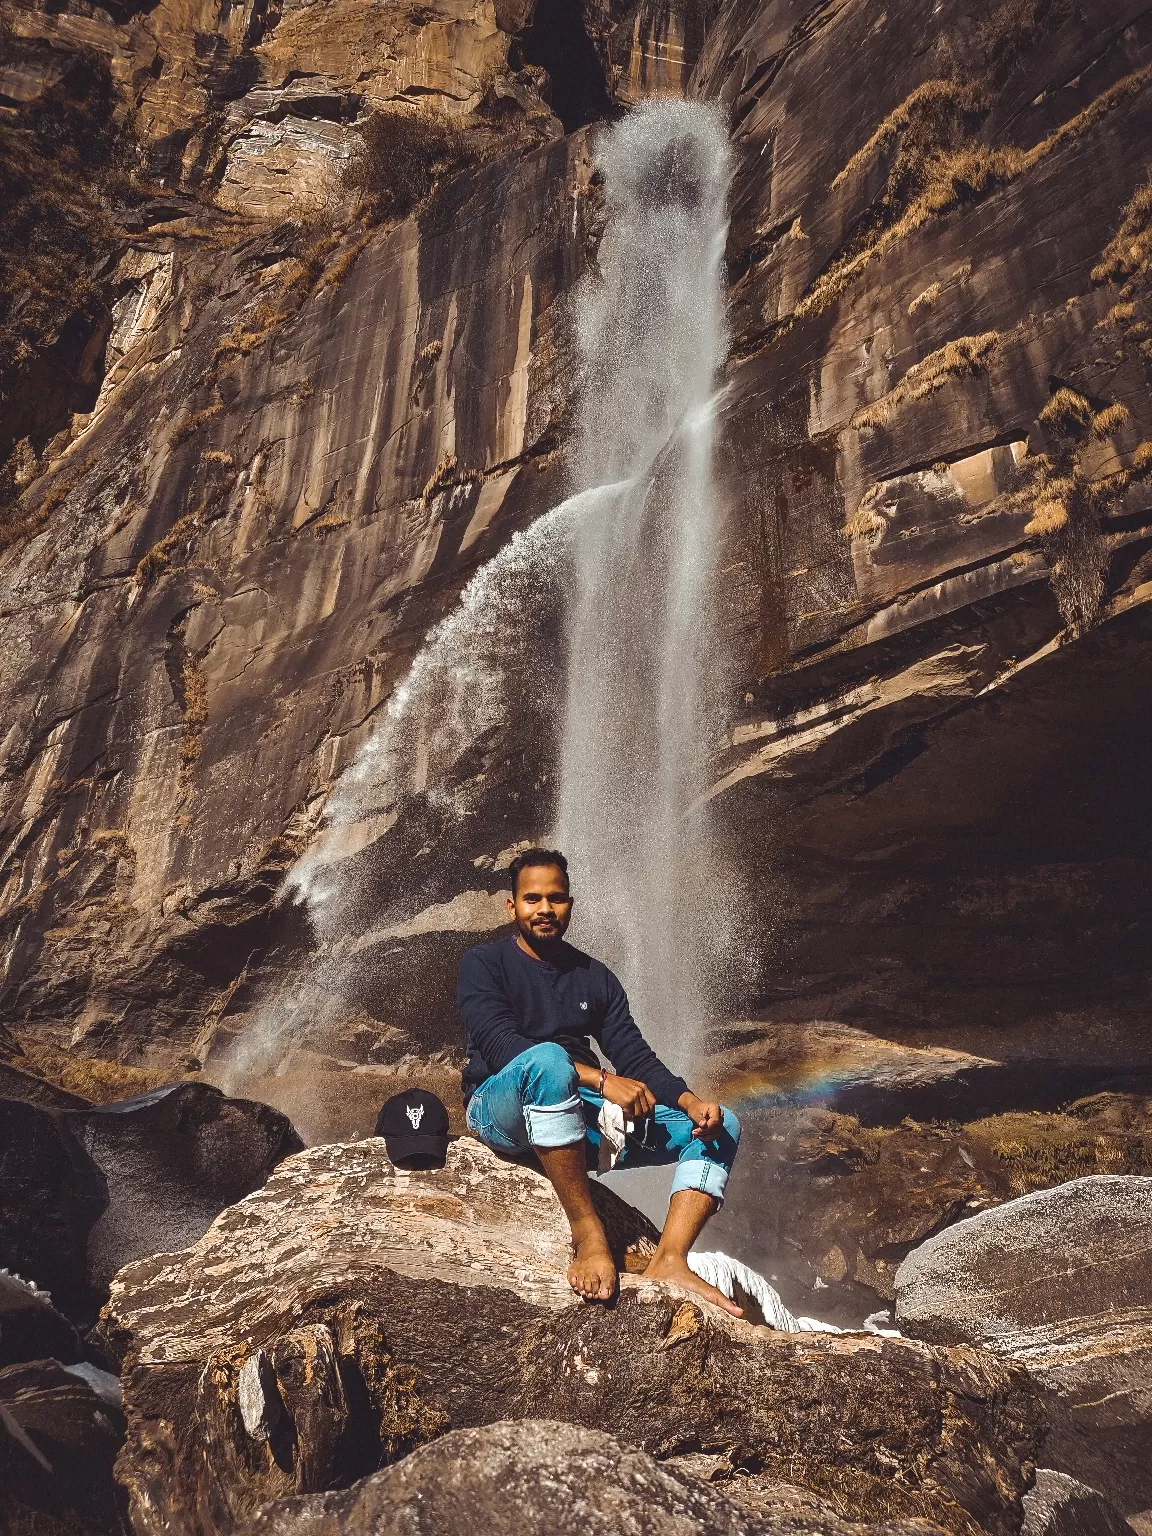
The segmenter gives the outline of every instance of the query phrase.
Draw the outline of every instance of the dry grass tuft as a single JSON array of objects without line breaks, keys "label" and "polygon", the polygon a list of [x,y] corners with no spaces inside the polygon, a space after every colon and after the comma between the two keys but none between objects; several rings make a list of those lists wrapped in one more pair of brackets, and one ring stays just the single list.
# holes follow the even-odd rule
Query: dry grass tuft
[{"label": "dry grass tuft", "polygon": [[186,651],[182,662],[181,673],[183,685],[183,725],[179,749],[179,759],[182,773],[190,770],[201,755],[203,727],[208,715],[208,698],[206,682],[194,656]]},{"label": "dry grass tuft", "polygon": [[189,513],[180,518],[164,536],[145,553],[138,563],[133,577],[139,587],[145,588],[151,585],[170,565],[173,552],[184,542],[190,538],[199,526],[198,513]]},{"label": "dry grass tuft", "polygon": [[1084,436],[1091,430],[1094,415],[1092,407],[1087,398],[1072,388],[1060,386],[1040,413],[1039,422],[1067,437]]},{"label": "dry grass tuft", "polygon": [[1120,286],[1135,277],[1147,275],[1152,257],[1152,177],[1138,189],[1124,209],[1119,229],[1104,251],[1101,260],[1092,271],[1092,282],[1099,284],[1107,282]]},{"label": "dry grass tuft", "polygon": [[455,454],[448,454],[441,459],[433,474],[424,487],[422,493],[422,499],[426,506],[439,494],[443,491],[472,482],[483,482],[484,476],[480,471],[468,468],[460,469]]},{"label": "dry grass tuft", "polygon": [[20,1066],[60,1088],[97,1104],[112,1103],[144,1093],[173,1081],[174,1074],[130,1066],[116,1061],[88,1057],[36,1038],[23,1031],[13,1031],[23,1053]]},{"label": "dry grass tuft", "polygon": [[1104,439],[1115,435],[1131,417],[1127,407],[1119,402],[1115,402],[1093,416],[1091,424],[1091,436],[1096,439]]},{"label": "dry grass tuft", "polygon": [[900,145],[905,138],[934,143],[940,135],[942,122],[950,120],[966,125],[967,119],[978,119],[987,109],[989,104],[981,86],[944,78],[935,78],[922,83],[888,115],[868,140],[850,159],[833,180],[830,188],[834,191],[871,166],[883,153]]},{"label": "dry grass tuft", "polygon": [[173,448],[178,446],[196,433],[200,427],[224,412],[223,402],[218,401],[200,411],[192,413],[178,422],[169,434],[167,443]]},{"label": "dry grass tuft", "polygon": [[940,296],[943,290],[942,284],[937,281],[929,285],[910,302],[907,311],[908,316],[912,317],[921,310],[931,307]]},{"label": "dry grass tuft", "polygon": [[465,134],[441,118],[417,111],[389,110],[373,112],[361,130],[362,145],[352,158],[344,174],[344,187],[360,195],[365,213],[374,222],[405,218],[426,199],[441,178],[473,162],[476,157]]},{"label": "dry grass tuft", "polygon": [[888,526],[886,521],[876,509],[876,500],[880,490],[879,486],[873,486],[865,494],[857,508],[847,519],[841,531],[844,537],[850,540],[865,539],[874,544]]},{"label": "dry grass tuft", "polygon": [[1003,339],[999,332],[988,332],[975,336],[956,338],[911,367],[894,389],[873,403],[858,410],[849,423],[855,430],[867,432],[878,430],[886,425],[899,406],[923,398],[941,388],[953,377],[970,376],[986,370],[991,360],[1002,347]]},{"label": "dry grass tuft", "polygon": [[[1080,112],[1031,149],[983,144],[974,137],[992,102],[991,74],[983,82],[967,83],[944,79],[925,82],[898,106],[833,180],[834,190],[887,154],[891,161],[885,186],[859,222],[860,231],[817,278],[792,314],[791,322],[828,308],[868,264],[927,223],[1007,185],[1086,132],[1152,81],[1152,64],[1117,81]],[[1015,5],[1003,8],[1003,26],[1017,26],[1022,38],[1038,23],[1039,8]],[[1130,236],[1122,261],[1147,260],[1147,244],[1138,236]],[[1131,206],[1133,222],[1146,221],[1150,205]],[[1097,270],[1108,273],[1107,258]],[[989,59],[997,52],[989,42]]]},{"label": "dry grass tuft", "polygon": [[966,1129],[971,1140],[988,1154],[1006,1181],[1008,1193],[1014,1198],[1081,1177],[1100,1174],[1152,1174],[1152,1138],[1145,1132],[1088,1124],[1073,1114],[1066,1114],[1009,1114],[970,1124]]},{"label": "dry grass tuft", "polygon": [[1032,516],[1024,531],[1027,537],[1044,538],[1055,534],[1068,525],[1069,519],[1068,504],[1064,497],[1054,488],[1050,487],[1034,502]]}]

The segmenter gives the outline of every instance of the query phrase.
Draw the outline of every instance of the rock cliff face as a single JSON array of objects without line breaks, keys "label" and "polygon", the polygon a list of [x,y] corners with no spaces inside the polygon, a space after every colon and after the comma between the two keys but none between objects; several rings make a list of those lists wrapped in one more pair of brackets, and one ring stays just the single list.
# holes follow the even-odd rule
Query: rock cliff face
[{"label": "rock cliff face", "polygon": [[[1086,1087],[1151,1066],[1140,1021],[1146,1001],[1149,568],[1148,163],[1152,29],[1140,4],[975,0],[963,12],[902,0],[882,13],[833,3],[601,6],[346,12],[337,4],[198,9],[166,0],[152,10],[7,7],[6,137],[33,167],[54,132],[106,99],[111,149],[83,186],[94,210],[81,304],[61,287],[4,388],[13,449],[0,581],[3,711],[5,1018],[77,1050],[178,1072],[210,1061],[315,964],[303,915],[271,898],[417,649],[477,566],[564,494],[573,373],[568,295],[593,256],[601,222],[594,120],[647,93],[677,89],[726,107],[738,153],[727,264],[733,332],[716,465],[726,520],[720,649],[728,726],[707,801],[745,913],[730,935],[739,974],[716,1011],[749,1098],[784,1026],[825,1019],[903,1044],[1082,1073]],[[371,940],[297,1043],[360,1066],[445,1056],[460,1047],[448,999],[456,956],[499,921],[498,867],[517,840],[545,831],[551,809],[539,718],[530,711],[474,743],[457,776],[482,786],[482,814],[461,822],[425,798],[387,833],[369,817],[339,854]],[[427,131],[421,185],[440,184],[410,215],[368,227],[336,183],[374,111],[413,113]]]}]

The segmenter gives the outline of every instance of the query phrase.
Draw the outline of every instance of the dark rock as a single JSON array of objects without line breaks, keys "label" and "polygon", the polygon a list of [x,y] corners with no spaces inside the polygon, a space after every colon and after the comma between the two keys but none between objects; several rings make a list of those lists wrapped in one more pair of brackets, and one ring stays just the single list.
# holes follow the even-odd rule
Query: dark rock
[{"label": "dark rock", "polygon": [[0,1527],[16,1536],[124,1536],[125,1526],[120,1497],[113,1481],[113,1462],[122,1439],[122,1414],[80,1377],[50,1358],[0,1368]]},{"label": "dark rock", "polygon": [[182,1083],[115,1104],[62,1112],[5,1100],[0,1115],[0,1264],[50,1291],[67,1314],[91,1322],[115,1271],[129,1261],[165,1249],[177,1249],[197,1239],[220,1211],[260,1185],[277,1162],[303,1145],[284,1116],[264,1105],[229,1098],[207,1084]]},{"label": "dark rock", "polygon": [[[625,1271],[617,1304],[606,1309],[577,1302],[564,1277],[571,1249],[567,1224],[550,1184],[528,1168],[502,1161],[470,1138],[452,1142],[444,1170],[393,1170],[381,1140],[319,1148],[285,1161],[262,1189],[230,1209],[188,1252],[149,1258],[118,1273],[100,1328],[121,1360],[129,1434],[117,1473],[129,1492],[137,1536],[223,1536],[273,1497],[329,1490],[395,1460],[444,1432],[511,1418],[549,1418],[601,1430],[661,1458],[701,1451],[811,1489],[857,1517],[921,1517],[968,1536],[975,1523],[993,1536],[1015,1532],[1042,1424],[1033,1391],[1022,1369],[982,1351],[864,1335],[784,1334],[731,1319],[698,1298]],[[620,1263],[643,1261],[655,1235],[643,1217],[598,1185],[593,1192]]]},{"label": "dark rock", "polygon": [[87,1236],[88,1283],[103,1291],[121,1266],[149,1254],[183,1248],[198,1239],[218,1213],[261,1185],[279,1160],[303,1146],[287,1118],[265,1105],[226,1097],[217,1089],[202,1083],[180,1083],[116,1104],[95,1107],[68,1115],[69,1127],[102,1175],[109,1203]]},{"label": "dark rock", "polygon": [[1126,1515],[1152,1505],[1152,1182],[1152,1178],[1097,1176],[1066,1183],[984,1212],[930,1239],[907,1258],[896,1276],[897,1326],[908,1334],[940,1341],[975,1343],[1024,1365],[1043,1392],[1052,1422],[1041,1453],[1045,1464],[1105,1493]]},{"label": "dark rock", "polygon": [[81,1353],[79,1338],[71,1323],[53,1307],[48,1297],[34,1292],[28,1284],[0,1271],[0,1366],[51,1357],[65,1364],[79,1360]]},{"label": "dark rock", "polygon": [[1131,1536],[1132,1528],[1117,1508],[1099,1492],[1060,1472],[1040,1467],[1033,1489],[1024,1497],[1025,1519],[1021,1536]]},{"label": "dark rock", "polygon": [[778,1509],[756,1515],[697,1478],[661,1465],[643,1451],[622,1445],[607,1434],[554,1421],[523,1420],[454,1431],[412,1453],[397,1465],[366,1478],[343,1491],[280,1500],[263,1508],[245,1530],[245,1536],[445,1536],[476,1528],[514,1536],[686,1536],[762,1536],[801,1529],[815,1536],[871,1532],[931,1532],[936,1527],[892,1521],[868,1526],[848,1524],[814,1499],[799,1519]]},{"label": "dark rock", "polygon": [[60,1088],[34,1073],[24,1071],[12,1063],[0,1061],[0,1098],[19,1101],[51,1109],[81,1109],[89,1107],[89,1100]]},{"label": "dark rock", "polygon": [[8,1100],[0,1102],[0,1265],[31,1280],[52,1294],[57,1304],[68,1314],[93,1316],[95,1309],[87,1277],[87,1235],[109,1203],[104,1179],[71,1132],[65,1114],[31,1104]]}]

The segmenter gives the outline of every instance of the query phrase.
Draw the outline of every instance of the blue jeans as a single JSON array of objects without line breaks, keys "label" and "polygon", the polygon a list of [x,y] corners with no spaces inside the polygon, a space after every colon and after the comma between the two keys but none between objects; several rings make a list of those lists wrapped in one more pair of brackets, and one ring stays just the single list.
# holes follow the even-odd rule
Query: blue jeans
[{"label": "blue jeans", "polygon": [[[603,1099],[593,1091],[580,1087],[574,1064],[561,1046],[544,1042],[521,1053],[509,1065],[483,1082],[469,1100],[466,1116],[469,1129],[494,1152],[521,1157],[533,1147],[549,1148],[587,1142],[590,1165],[594,1167],[600,1139],[597,1122]],[[711,1141],[693,1138],[694,1122],[680,1109],[657,1104],[654,1114],[629,1139],[615,1166],[629,1168],[677,1163],[671,1190],[694,1189],[722,1199],[739,1140],[740,1126],[736,1115],[724,1107],[722,1127]]]}]

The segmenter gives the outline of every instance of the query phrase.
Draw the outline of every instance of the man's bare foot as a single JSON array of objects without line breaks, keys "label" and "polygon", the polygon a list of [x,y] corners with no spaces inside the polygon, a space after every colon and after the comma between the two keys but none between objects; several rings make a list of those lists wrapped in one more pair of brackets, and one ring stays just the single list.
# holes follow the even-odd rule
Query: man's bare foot
[{"label": "man's bare foot", "polygon": [[574,1291],[589,1301],[609,1301],[614,1294],[617,1282],[617,1270],[602,1230],[595,1230],[580,1236],[574,1233],[576,1252],[568,1271],[568,1280]]},{"label": "man's bare foot", "polygon": [[663,1255],[658,1252],[653,1258],[644,1272],[644,1279],[667,1281],[695,1292],[735,1317],[743,1317],[743,1310],[716,1288],[702,1280],[689,1266],[684,1258],[672,1255]]}]

